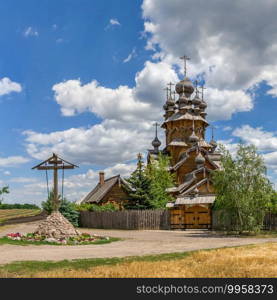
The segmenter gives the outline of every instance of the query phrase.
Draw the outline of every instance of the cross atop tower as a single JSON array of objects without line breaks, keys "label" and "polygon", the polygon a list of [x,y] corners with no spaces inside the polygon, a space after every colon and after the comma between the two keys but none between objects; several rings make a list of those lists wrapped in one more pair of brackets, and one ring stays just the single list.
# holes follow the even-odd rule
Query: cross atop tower
[{"label": "cross atop tower", "polygon": [[214,130],[216,130],[216,127],[212,125],[211,124],[212,136],[212,140],[214,140]]},{"label": "cross atop tower", "polygon": [[166,91],[167,101],[169,98],[169,89],[170,88],[166,87],[162,89]]},{"label": "cross atop tower", "polygon": [[201,88],[202,100],[204,99],[204,89],[207,89],[204,87],[204,83],[200,88]]},{"label": "cross atop tower", "polygon": [[184,77],[186,77],[187,69],[187,60],[189,60],[191,59],[187,56],[185,55],[179,58],[182,60],[184,60]]},{"label": "cross atop tower", "polygon": [[171,82],[170,82],[166,85],[169,85],[169,95],[171,98],[172,94],[172,86],[173,86],[175,85]]},{"label": "cross atop tower", "polygon": [[195,89],[197,96],[199,94],[198,85],[199,81],[197,80],[194,81],[195,85]]},{"label": "cross atop tower", "polygon": [[155,126],[155,138],[157,138],[157,130],[158,126],[159,126],[161,125],[156,122],[152,125]]}]

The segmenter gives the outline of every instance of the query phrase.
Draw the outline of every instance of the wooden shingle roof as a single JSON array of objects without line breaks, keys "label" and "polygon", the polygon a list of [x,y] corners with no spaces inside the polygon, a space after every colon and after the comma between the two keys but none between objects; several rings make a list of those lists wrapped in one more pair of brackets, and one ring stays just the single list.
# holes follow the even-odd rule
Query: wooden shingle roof
[{"label": "wooden shingle roof", "polygon": [[122,184],[126,186],[130,189],[128,182],[122,178],[121,177],[120,175],[116,175],[116,176],[106,179],[102,185],[99,183],[97,184],[95,188],[84,197],[80,202],[81,204],[86,203],[99,203],[113,187],[117,184]]}]

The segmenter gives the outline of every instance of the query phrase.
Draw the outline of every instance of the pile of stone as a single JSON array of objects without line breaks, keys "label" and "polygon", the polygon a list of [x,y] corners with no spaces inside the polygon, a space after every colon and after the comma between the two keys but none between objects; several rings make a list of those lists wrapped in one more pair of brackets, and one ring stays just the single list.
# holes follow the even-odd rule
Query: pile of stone
[{"label": "pile of stone", "polygon": [[52,212],[46,219],[40,223],[38,227],[34,233],[49,238],[59,239],[77,236],[80,235],[80,234],[68,220],[59,212]]}]

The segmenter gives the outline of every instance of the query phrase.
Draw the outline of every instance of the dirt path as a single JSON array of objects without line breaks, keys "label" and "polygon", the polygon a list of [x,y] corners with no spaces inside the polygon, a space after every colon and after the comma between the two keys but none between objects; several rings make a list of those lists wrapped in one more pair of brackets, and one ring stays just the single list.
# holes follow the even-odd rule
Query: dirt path
[{"label": "dirt path", "polygon": [[[39,260],[37,261],[48,260],[57,261],[67,259],[77,259],[107,257],[118,257],[177,252],[182,252],[194,250],[216,248],[220,247],[262,243],[267,242],[277,242],[277,238],[244,238],[216,236],[207,231],[152,231],[148,230],[142,231],[116,230],[82,229],[84,231],[98,234],[106,236],[117,237],[123,238],[124,240],[109,244],[99,245],[69,246],[50,246],[46,245],[38,246],[34,246],[0,245],[0,265],[14,261]],[[37,222],[23,224],[11,225],[0,228],[0,237],[10,232],[19,232],[24,233],[31,232],[37,227]]]}]

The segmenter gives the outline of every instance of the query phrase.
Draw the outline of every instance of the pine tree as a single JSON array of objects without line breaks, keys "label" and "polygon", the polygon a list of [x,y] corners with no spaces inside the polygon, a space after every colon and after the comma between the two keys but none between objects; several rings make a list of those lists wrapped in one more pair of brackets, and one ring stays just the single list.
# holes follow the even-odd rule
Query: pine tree
[{"label": "pine tree", "polygon": [[130,185],[131,189],[128,189],[129,198],[129,202],[125,206],[126,209],[146,209],[150,207],[149,202],[149,196],[150,180],[147,175],[146,173],[144,164],[142,158],[142,156],[139,152],[138,156],[137,167],[136,169],[127,180],[127,181]]}]

